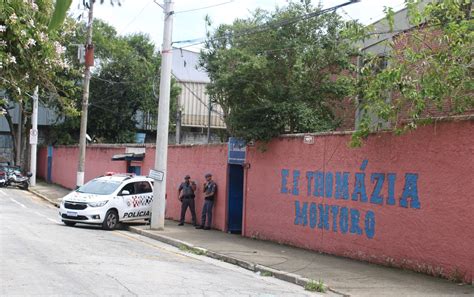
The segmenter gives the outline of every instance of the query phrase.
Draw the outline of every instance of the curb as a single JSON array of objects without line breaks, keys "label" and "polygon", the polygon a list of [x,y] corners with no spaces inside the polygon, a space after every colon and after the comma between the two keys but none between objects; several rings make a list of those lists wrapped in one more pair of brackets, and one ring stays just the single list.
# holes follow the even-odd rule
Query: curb
[{"label": "curb", "polygon": [[56,207],[59,208],[60,204],[54,201],[42,194],[38,192],[33,189],[29,188],[28,191],[41,198],[44,200],[45,200]]},{"label": "curb", "polygon": [[[185,247],[186,249],[199,251],[202,255],[228,263],[235,265],[253,272],[265,273],[278,279],[304,287],[313,280],[301,276],[296,274],[275,269],[262,265],[250,262],[219,253],[200,247],[194,245],[190,243],[163,235],[158,234],[132,226],[126,226],[126,230],[153,239],[157,240],[181,249]],[[350,296],[343,293],[326,286],[326,289],[331,292],[343,296]]]}]

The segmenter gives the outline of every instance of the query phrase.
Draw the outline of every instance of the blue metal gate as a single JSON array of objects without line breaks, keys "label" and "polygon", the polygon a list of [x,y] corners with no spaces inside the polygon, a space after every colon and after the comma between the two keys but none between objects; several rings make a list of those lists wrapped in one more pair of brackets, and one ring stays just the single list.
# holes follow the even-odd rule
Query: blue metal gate
[{"label": "blue metal gate", "polygon": [[241,233],[242,229],[243,200],[243,195],[244,171],[242,165],[228,164],[229,177],[228,198],[228,231],[232,233]]},{"label": "blue metal gate", "polygon": [[52,166],[53,150],[53,146],[48,146],[47,149],[47,178],[46,178],[48,183],[51,183],[52,181]]}]

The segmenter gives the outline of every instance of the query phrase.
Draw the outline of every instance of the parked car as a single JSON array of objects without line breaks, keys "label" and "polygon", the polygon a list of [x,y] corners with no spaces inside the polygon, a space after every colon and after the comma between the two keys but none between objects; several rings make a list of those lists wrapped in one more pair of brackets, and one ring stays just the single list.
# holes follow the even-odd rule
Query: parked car
[{"label": "parked car", "polygon": [[93,224],[100,225],[106,230],[110,230],[115,229],[120,222],[145,219],[150,219],[151,213],[151,207],[153,199],[153,180],[144,176],[138,176],[123,174],[108,174],[108,175],[96,178],[90,181],[64,197],[61,202],[59,210],[59,214],[63,223],[69,226],[73,226],[77,223]]}]

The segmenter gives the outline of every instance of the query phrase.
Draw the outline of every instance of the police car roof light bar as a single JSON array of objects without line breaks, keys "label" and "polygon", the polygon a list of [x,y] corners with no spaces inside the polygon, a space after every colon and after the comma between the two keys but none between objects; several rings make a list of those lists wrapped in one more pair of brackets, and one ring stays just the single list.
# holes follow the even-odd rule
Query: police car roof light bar
[{"label": "police car roof light bar", "polygon": [[122,173],[110,172],[106,172],[104,176],[114,176],[121,177],[119,176],[130,177],[134,177],[137,175],[134,173]]}]

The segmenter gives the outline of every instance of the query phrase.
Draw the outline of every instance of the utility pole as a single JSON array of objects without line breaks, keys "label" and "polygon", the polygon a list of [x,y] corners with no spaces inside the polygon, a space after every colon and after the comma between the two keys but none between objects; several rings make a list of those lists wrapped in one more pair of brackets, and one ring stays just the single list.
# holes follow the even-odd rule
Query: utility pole
[{"label": "utility pole", "polygon": [[211,141],[211,118],[212,106],[211,99],[209,96],[208,107],[208,121],[207,138],[207,143],[209,144]]},{"label": "utility pole", "polygon": [[171,43],[173,22],[173,4],[172,0],[165,0],[164,5],[164,27],[162,51],[161,72],[160,81],[159,102],[158,113],[157,134],[155,160],[155,170],[160,171],[162,178],[155,181],[154,185],[151,224],[151,229],[164,230],[165,210],[166,183],[167,175],[167,162],[168,144],[169,122],[170,91],[171,79],[172,47]]},{"label": "utility pole", "polygon": [[181,140],[181,122],[182,112],[180,107],[178,106],[177,116],[176,123],[176,144],[180,144]]},{"label": "utility pole", "polygon": [[88,111],[89,89],[90,80],[91,76],[90,67],[93,66],[93,51],[92,38],[93,16],[93,10],[94,0],[89,0],[89,6],[88,21],[87,36],[85,48],[86,48],[86,56],[84,76],[83,87],[83,92],[82,109],[80,129],[79,150],[79,156],[77,173],[76,184],[77,187],[84,185],[85,162],[86,146],[87,121]]},{"label": "utility pole", "polygon": [[30,185],[34,187],[36,184],[36,167],[37,151],[38,131],[37,127],[38,113],[38,86],[36,86],[32,99],[33,99],[33,105],[32,118],[31,116],[32,122],[32,128],[30,131],[31,156],[30,157],[30,172],[33,174],[30,178]]},{"label": "utility pole", "polygon": [[18,104],[19,109],[18,116],[17,138],[16,141],[16,153],[15,164],[16,166],[20,166],[21,160],[21,145],[22,135],[21,137],[22,131],[22,117],[23,113],[22,108],[23,106],[21,98]]}]

